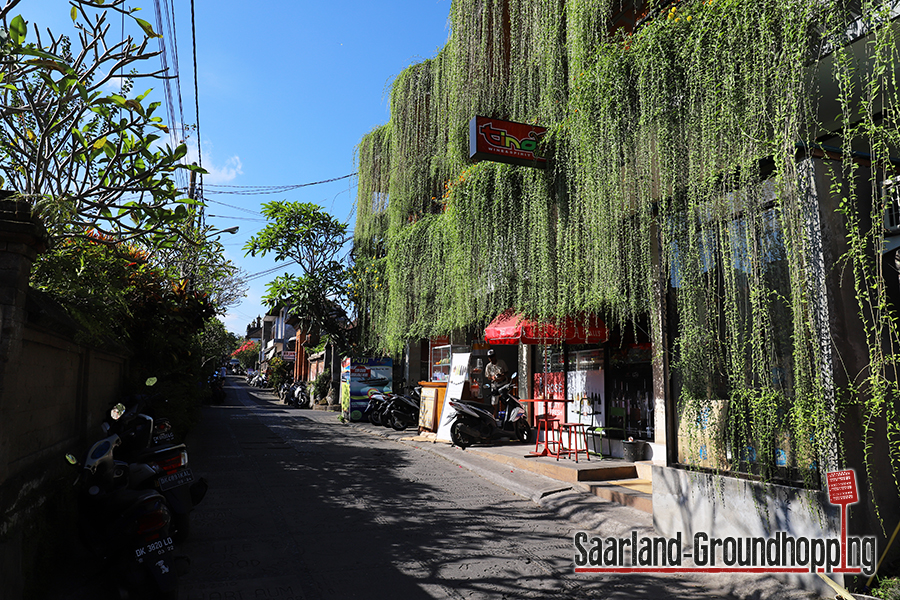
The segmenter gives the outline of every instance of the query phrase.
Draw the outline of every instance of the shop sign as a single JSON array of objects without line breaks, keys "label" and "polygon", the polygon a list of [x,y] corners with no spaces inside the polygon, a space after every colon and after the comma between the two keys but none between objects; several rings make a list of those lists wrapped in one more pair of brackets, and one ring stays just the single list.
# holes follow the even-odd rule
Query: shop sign
[{"label": "shop sign", "polygon": [[483,160],[540,168],[546,168],[547,159],[540,155],[539,142],[547,131],[544,127],[477,116],[471,119],[469,126],[470,158],[477,162]]},{"label": "shop sign", "polygon": [[445,346],[450,344],[450,340],[449,336],[443,336],[439,337],[431,338],[430,343],[430,347],[433,348],[441,346]]},{"label": "shop sign", "polygon": [[282,359],[286,361],[294,361],[295,359],[296,352],[294,351],[284,351],[282,354]]},{"label": "shop sign", "polygon": [[[560,372],[553,372],[549,373],[534,373],[534,397],[550,400],[565,400],[565,379],[566,373]],[[563,421],[567,421],[565,403],[561,402],[548,402],[547,411],[552,415]]]}]

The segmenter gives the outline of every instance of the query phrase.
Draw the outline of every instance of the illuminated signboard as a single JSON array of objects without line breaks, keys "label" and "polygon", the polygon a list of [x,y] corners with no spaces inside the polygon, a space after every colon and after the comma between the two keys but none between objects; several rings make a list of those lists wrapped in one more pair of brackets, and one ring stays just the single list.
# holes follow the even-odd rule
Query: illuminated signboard
[{"label": "illuminated signboard", "polygon": [[469,126],[470,158],[476,161],[487,160],[546,169],[546,158],[540,155],[539,143],[547,130],[543,127],[476,116],[471,119]]}]

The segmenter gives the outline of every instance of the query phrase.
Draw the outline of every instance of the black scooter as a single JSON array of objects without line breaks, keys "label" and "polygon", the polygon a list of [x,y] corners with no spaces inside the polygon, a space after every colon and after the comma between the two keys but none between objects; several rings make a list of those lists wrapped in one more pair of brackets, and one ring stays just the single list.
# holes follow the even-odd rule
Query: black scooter
[{"label": "black scooter", "polygon": [[364,418],[374,425],[390,425],[385,422],[385,414],[392,397],[392,395],[381,392],[372,392],[369,398],[366,410],[364,412]]},{"label": "black scooter", "polygon": [[286,405],[298,408],[311,408],[311,401],[307,386],[307,382],[302,381],[298,381],[291,384],[289,388],[285,392],[283,401]]},{"label": "black scooter", "polygon": [[528,441],[530,434],[530,426],[527,420],[525,409],[515,396],[510,393],[509,389],[517,374],[514,373],[510,382],[498,388],[491,385],[491,397],[497,397],[497,405],[503,410],[499,419],[494,418],[491,405],[453,399],[448,403],[455,411],[450,429],[451,439],[453,443],[463,449],[476,443],[516,440],[520,442]]},{"label": "black scooter", "polygon": [[414,392],[410,394],[398,394],[393,396],[385,412],[390,425],[394,429],[398,431],[402,431],[419,422],[420,404],[420,388],[416,388]]},{"label": "black scooter", "polygon": [[186,445],[155,441],[171,436],[156,435],[161,431],[155,426],[154,419],[141,411],[148,401],[147,397],[143,397],[127,410],[122,404],[117,404],[110,413],[111,422],[103,424],[106,433],[118,435],[120,443],[114,452],[115,459],[126,463],[129,469],[130,485],[133,489],[142,490],[151,489],[163,494],[171,515],[171,535],[176,542],[185,541],[190,529],[190,511],[203,500],[209,486],[205,478],[195,479],[189,465]]},{"label": "black scooter", "polygon": [[130,480],[131,473],[128,464],[113,460],[113,451],[122,443],[118,435],[112,434],[94,443],[81,463],[71,454],[67,455],[67,461],[81,468],[76,484],[78,488],[79,530],[83,542],[97,558],[106,562],[118,585],[118,596],[123,597],[136,597],[140,594],[151,594],[155,599],[178,600],[178,574],[173,555],[174,543],[169,530],[171,516],[165,499],[158,491],[133,489]]}]

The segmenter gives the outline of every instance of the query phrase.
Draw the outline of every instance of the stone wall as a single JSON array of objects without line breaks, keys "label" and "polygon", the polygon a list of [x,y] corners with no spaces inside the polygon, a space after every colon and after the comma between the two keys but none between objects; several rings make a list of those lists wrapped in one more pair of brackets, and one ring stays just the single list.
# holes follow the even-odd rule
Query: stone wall
[{"label": "stone wall", "polygon": [[44,577],[39,566],[54,559],[57,549],[72,545],[61,542],[73,533],[74,499],[70,496],[75,473],[65,459],[66,452],[82,453],[89,435],[99,433],[99,423],[119,392],[127,367],[127,358],[120,353],[87,347],[74,341],[77,328],[57,304],[27,287],[31,266],[38,253],[46,249],[46,233],[25,204],[0,199],[0,512],[0,600],[34,597],[35,582]]}]

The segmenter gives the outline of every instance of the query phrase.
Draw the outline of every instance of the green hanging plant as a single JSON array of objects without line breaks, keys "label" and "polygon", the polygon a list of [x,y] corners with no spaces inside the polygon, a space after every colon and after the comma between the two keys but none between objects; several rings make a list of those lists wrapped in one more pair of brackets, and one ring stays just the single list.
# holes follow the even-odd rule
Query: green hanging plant
[{"label": "green hanging plant", "polygon": [[[839,0],[750,3],[727,0],[650,2],[635,33],[610,31],[610,19],[622,6],[611,0],[562,0],[536,3],[523,0],[453,0],[449,41],[436,57],[405,69],[391,87],[391,121],[362,138],[358,152],[360,178],[355,243],[358,265],[375,269],[387,286],[374,291],[369,280],[357,304],[371,346],[398,353],[407,340],[446,334],[453,329],[483,325],[508,307],[546,319],[593,311],[614,325],[642,318],[668,299],[672,378],[684,462],[769,478],[804,478],[812,488],[840,462],[836,412],[861,409],[867,448],[876,434],[887,433],[894,481],[900,468],[895,349],[900,341],[876,249],[881,247],[879,184],[900,144],[898,129],[878,117],[880,109],[899,107],[897,42],[888,2],[862,1],[863,21],[855,22]],[[848,249],[840,264],[852,275],[867,341],[868,365],[848,389],[834,390],[832,356],[817,309],[823,298],[808,280],[821,270],[810,234],[809,163],[797,158],[798,149],[815,154],[819,115],[817,77],[830,77],[838,84],[844,146],[867,144],[874,168],[869,171],[871,198],[845,183],[862,177],[854,160],[842,160],[834,192],[842,197]],[[476,114],[542,125],[551,129],[542,146],[550,168],[539,170],[468,161],[468,122]],[[857,65],[846,44],[848,29],[869,27],[868,60]],[[830,52],[833,70],[820,60]],[[714,415],[715,427],[700,426]]]}]

